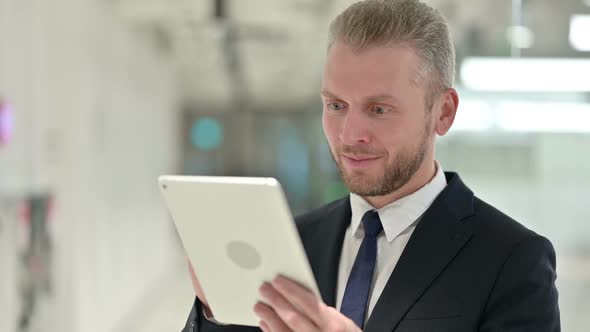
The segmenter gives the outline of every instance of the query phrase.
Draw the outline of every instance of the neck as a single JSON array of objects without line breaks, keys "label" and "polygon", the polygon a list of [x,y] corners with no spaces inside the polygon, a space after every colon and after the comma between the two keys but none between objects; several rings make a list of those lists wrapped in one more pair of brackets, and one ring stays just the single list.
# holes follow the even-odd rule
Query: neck
[{"label": "neck", "polygon": [[366,201],[372,205],[375,209],[379,209],[389,204],[398,200],[415,192],[430,182],[435,176],[437,171],[434,158],[427,158],[409,181],[403,186],[394,192],[381,196],[369,196],[363,197]]}]

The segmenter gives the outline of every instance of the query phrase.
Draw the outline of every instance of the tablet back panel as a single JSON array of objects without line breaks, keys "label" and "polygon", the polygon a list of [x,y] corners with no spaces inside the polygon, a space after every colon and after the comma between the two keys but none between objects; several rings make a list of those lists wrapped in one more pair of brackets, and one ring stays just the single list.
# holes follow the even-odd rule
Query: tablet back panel
[{"label": "tablet back panel", "polygon": [[226,323],[257,326],[259,321],[252,308],[259,299],[258,289],[264,281],[269,281],[279,273],[298,281],[319,296],[317,287],[280,184],[272,178],[215,177],[185,176],[161,176],[159,180],[160,188],[187,254],[192,263],[210,306],[218,321]]}]

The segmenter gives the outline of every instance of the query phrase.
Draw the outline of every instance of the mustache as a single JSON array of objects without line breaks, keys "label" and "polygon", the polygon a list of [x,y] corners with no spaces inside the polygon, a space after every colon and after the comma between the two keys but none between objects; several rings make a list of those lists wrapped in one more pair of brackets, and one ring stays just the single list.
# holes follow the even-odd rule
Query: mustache
[{"label": "mustache", "polygon": [[338,153],[343,153],[355,155],[382,155],[383,151],[379,149],[369,148],[371,147],[358,145],[354,146],[347,145],[343,145],[338,148]]}]

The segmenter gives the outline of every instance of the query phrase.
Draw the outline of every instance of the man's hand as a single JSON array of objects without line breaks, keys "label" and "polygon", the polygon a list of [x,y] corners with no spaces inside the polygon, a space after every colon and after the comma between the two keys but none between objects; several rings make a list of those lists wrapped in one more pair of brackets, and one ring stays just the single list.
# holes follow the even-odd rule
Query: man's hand
[{"label": "man's hand", "polygon": [[194,269],[190,261],[187,258],[188,267],[191,277],[192,284],[196,294],[203,306],[203,310],[204,310],[208,318],[212,318],[213,314],[210,309],[207,300],[200,284],[198,280],[194,271]]},{"label": "man's hand", "polygon": [[339,312],[334,308],[328,306],[311,292],[290,279],[284,277],[278,276],[269,283],[264,283],[260,288],[260,294],[269,304],[258,302],[254,308],[255,313],[260,317],[261,321],[259,325],[264,332],[287,332],[291,331],[302,332],[331,331],[329,332],[361,332],[360,328],[351,320]]}]

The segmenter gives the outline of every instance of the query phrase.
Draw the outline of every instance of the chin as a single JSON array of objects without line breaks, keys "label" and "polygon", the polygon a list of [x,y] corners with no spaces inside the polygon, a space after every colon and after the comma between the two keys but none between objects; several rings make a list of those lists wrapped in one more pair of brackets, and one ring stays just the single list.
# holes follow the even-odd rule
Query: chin
[{"label": "chin", "polygon": [[350,192],[362,196],[379,196],[375,194],[382,185],[382,181],[366,175],[364,176],[352,176],[348,175],[344,180]]}]

